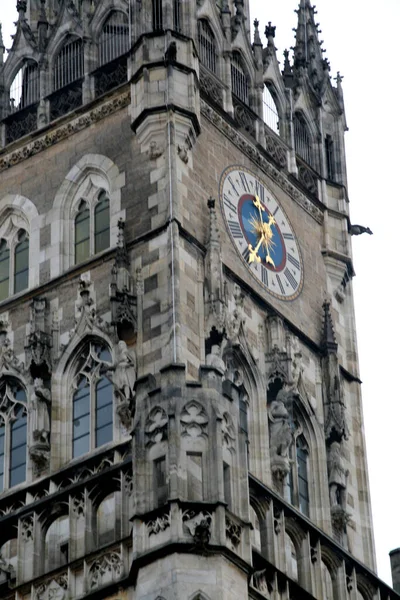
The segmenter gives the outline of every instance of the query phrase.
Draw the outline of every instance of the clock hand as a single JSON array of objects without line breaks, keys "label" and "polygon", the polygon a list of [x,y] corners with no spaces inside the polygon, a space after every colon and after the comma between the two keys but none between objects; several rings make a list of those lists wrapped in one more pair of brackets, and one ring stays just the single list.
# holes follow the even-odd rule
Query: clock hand
[{"label": "clock hand", "polygon": [[264,234],[262,234],[254,250],[251,244],[248,245],[249,253],[249,263],[251,263],[255,261],[259,263],[260,261],[261,263],[261,258],[262,257],[258,256],[258,251],[264,239]]},{"label": "clock hand", "polygon": [[265,209],[261,203],[260,199],[259,198],[257,194],[253,203],[258,210],[259,212],[260,221],[263,222],[262,213],[262,211],[265,211]]}]

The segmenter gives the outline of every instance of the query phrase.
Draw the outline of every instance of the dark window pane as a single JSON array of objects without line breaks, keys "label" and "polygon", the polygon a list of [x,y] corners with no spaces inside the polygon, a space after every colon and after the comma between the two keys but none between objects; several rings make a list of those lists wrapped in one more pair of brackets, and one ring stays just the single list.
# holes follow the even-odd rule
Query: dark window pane
[{"label": "dark window pane", "polygon": [[107,348],[103,348],[99,347],[97,348],[98,356],[99,360],[106,362],[112,362],[112,359],[111,354]]},{"label": "dark window pane", "polygon": [[10,487],[12,487],[20,483],[25,481],[26,473],[26,465],[24,464],[12,470],[10,470]]},{"label": "dark window pane", "polygon": [[15,263],[14,286],[14,293],[17,293],[27,288],[28,287],[29,265],[29,240],[25,239],[18,244],[15,249]]},{"label": "dark window pane", "polygon": [[87,435],[78,439],[75,439],[73,443],[73,456],[74,458],[82,455],[88,452],[89,452],[89,434],[87,434]]},{"label": "dark window pane", "polygon": [[11,453],[11,469],[12,469],[26,463],[26,445],[24,444],[14,449],[13,449]]},{"label": "dark window pane", "polygon": [[[14,449],[26,443],[26,417],[24,417],[14,423],[12,427],[11,444],[11,448]],[[19,423],[20,420],[23,423]]]},{"label": "dark window pane", "polygon": [[90,253],[90,224],[89,209],[83,208],[76,217],[75,222],[75,262],[77,263],[81,262],[89,257]]},{"label": "dark window pane", "polygon": [[[3,425],[1,428],[0,426],[0,458],[4,453],[4,447],[5,433],[5,429]],[[2,473],[1,465],[0,463],[0,470]]]},{"label": "dark window pane", "polygon": [[4,477],[2,472],[0,475],[0,492],[2,492],[4,488]]},{"label": "dark window pane", "polygon": [[99,447],[113,440],[113,431],[112,424],[110,424],[96,431],[96,447]]},{"label": "dark window pane", "polygon": [[112,424],[113,420],[112,409],[112,405],[110,404],[108,405],[103,407],[97,411],[96,416],[96,428],[99,429],[104,426],[107,425]]},{"label": "dark window pane", "polygon": [[73,436],[74,440],[85,435],[89,435],[90,429],[90,415],[86,415],[78,419],[75,419],[73,424],[74,426]]},{"label": "dark window pane", "polygon": [[103,195],[102,199],[97,203],[95,210],[95,253],[99,252],[109,247],[110,243],[110,219],[109,202],[108,198]]},{"label": "dark window pane", "polygon": [[9,270],[10,266],[9,262],[10,254],[9,250],[6,246],[6,244],[3,240],[0,244],[0,301],[8,297],[9,293]]},{"label": "dark window pane", "polygon": [[[26,402],[26,394],[24,390],[18,386],[13,387],[13,392],[16,400],[23,402]],[[17,416],[21,416],[24,411],[24,409],[21,405],[17,411]]]},{"label": "dark window pane", "polygon": [[74,397],[73,412],[73,419],[75,420],[90,413],[90,398],[89,393],[85,393],[83,396],[79,397],[77,393]]},{"label": "dark window pane", "polygon": [[107,378],[103,378],[98,382],[96,390],[96,405],[97,409],[108,404],[112,404],[113,396],[113,387],[111,383]]}]

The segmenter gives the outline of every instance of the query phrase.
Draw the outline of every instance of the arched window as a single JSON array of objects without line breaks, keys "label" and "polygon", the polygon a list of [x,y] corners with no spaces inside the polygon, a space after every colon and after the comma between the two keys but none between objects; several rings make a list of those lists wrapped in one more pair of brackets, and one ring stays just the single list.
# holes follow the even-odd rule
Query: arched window
[{"label": "arched window", "polygon": [[256,511],[250,506],[250,518],[252,526],[251,537],[251,545],[257,550],[261,553],[261,540],[260,523]]},{"label": "arched window", "polygon": [[68,515],[64,515],[59,517],[51,523],[46,533],[45,540],[45,570],[46,572],[64,565],[69,562],[69,540],[70,536],[69,519]]},{"label": "arched window", "polygon": [[287,573],[290,578],[296,581],[298,580],[298,567],[296,549],[294,544],[289,534],[285,532],[285,553]]},{"label": "arched window", "polygon": [[26,60],[26,61],[17,73],[10,87],[10,111],[11,113],[22,110],[39,101],[39,69],[36,61],[30,60]]},{"label": "arched window", "polygon": [[104,24],[99,39],[99,67],[106,64],[126,53],[129,49],[129,25],[127,15],[120,11],[113,11]]},{"label": "arched window", "polygon": [[324,600],[334,600],[333,586],[332,582],[332,578],[330,572],[328,568],[322,560],[321,562],[321,572],[322,584],[323,596]]},{"label": "arched window", "polygon": [[107,195],[103,190],[91,201],[81,200],[78,207],[78,211],[75,217],[75,265],[87,259],[92,255],[100,252],[106,249],[110,246],[110,203]]},{"label": "arched window", "polygon": [[290,501],[295,507],[296,505],[304,515],[309,516],[309,510],[310,506],[309,497],[308,466],[308,450],[306,442],[302,435],[297,436],[295,435],[295,445],[294,443],[291,450],[292,454],[292,463],[291,470],[288,476],[288,484]]},{"label": "arched window", "polygon": [[113,542],[115,540],[116,530],[116,507],[115,494],[113,493],[107,496],[100,504],[97,511],[97,545],[99,546]]},{"label": "arched window", "polygon": [[163,30],[163,19],[162,4],[162,0],[152,0],[152,24],[153,30],[154,32]]},{"label": "arched window", "polygon": [[106,346],[97,343],[91,342],[82,353],[78,370],[74,381],[75,392],[73,396],[73,425],[72,440],[73,444],[72,453],[74,459],[113,440],[113,385],[104,373],[111,364],[111,355]]},{"label": "arched window", "polygon": [[249,100],[249,81],[244,69],[242,60],[240,54],[237,52],[233,52],[231,63],[231,71],[232,89],[232,93],[240,99],[243,103],[248,104]]},{"label": "arched window", "polygon": [[7,231],[8,239],[0,239],[0,301],[12,295],[20,292],[28,288],[29,282],[29,239],[26,231],[22,229],[18,231]]},{"label": "arched window", "polygon": [[313,166],[313,156],[311,139],[308,130],[307,126],[303,117],[300,113],[295,113],[293,121],[294,125],[294,134],[295,150],[297,154],[310,165]]},{"label": "arched window", "polygon": [[53,69],[53,90],[56,91],[67,86],[72,83],[82,78],[84,74],[84,64],[83,43],[80,38],[71,38],[73,39],[68,39],[56,57]]},{"label": "arched window", "polygon": [[0,384],[0,492],[25,481],[26,477],[27,447],[27,426],[26,393],[20,384],[15,380],[6,378],[2,380]]},{"label": "arched window", "polygon": [[276,104],[272,95],[266,84],[264,85],[263,96],[263,119],[270,129],[272,129],[275,133],[279,135],[279,115],[277,109]]},{"label": "arched window", "polygon": [[215,37],[207,21],[203,19],[198,21],[198,30],[199,52],[200,60],[202,64],[215,74],[217,71],[217,57]]}]

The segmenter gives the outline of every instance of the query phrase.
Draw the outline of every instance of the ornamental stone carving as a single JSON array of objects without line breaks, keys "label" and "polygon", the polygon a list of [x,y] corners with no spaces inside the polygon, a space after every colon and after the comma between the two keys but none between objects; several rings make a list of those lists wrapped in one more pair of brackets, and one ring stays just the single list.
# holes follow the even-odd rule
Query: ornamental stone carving
[{"label": "ornamental stone carving", "polygon": [[235,452],[235,432],[233,424],[232,419],[228,413],[224,413],[222,420],[221,426],[222,440],[223,446],[227,448],[231,452]]},{"label": "ornamental stone carving", "polygon": [[76,517],[84,516],[85,514],[85,492],[83,491],[79,493],[78,493],[74,496],[71,497],[71,508],[72,514]]},{"label": "ornamental stone carving", "polygon": [[184,406],[180,417],[182,437],[196,438],[201,437],[206,438],[208,434],[207,432],[208,418],[206,413],[201,404],[194,400],[192,400]]},{"label": "ornamental stone carving", "polygon": [[47,327],[47,316],[48,310],[47,303],[45,298],[35,298],[32,302],[30,307],[31,311],[29,324],[30,332],[27,337],[25,345],[26,365],[33,379],[38,378],[47,380],[50,376],[52,368],[51,361],[51,352],[52,342],[50,334],[46,331]]},{"label": "ornamental stone carving", "polygon": [[270,594],[273,590],[273,586],[269,580],[268,580],[266,568],[262,570],[253,573],[252,580],[252,584],[254,588],[258,590],[261,594],[265,595]]},{"label": "ornamental stone carving", "polygon": [[42,379],[36,378],[34,381],[34,390],[29,403],[28,411],[30,415],[30,419],[32,435],[32,442],[29,448],[30,455],[35,464],[37,470],[41,471],[48,466],[50,449],[50,418],[49,414],[51,402],[51,395],[50,391],[44,384]]},{"label": "ornamental stone carving", "polygon": [[270,424],[269,433],[270,431],[270,456],[272,473],[280,483],[287,476],[290,470],[290,462],[289,453],[290,447],[293,441],[293,435],[291,429],[291,417],[290,417],[292,401],[292,397],[290,393],[281,389],[278,393],[275,400],[272,401],[269,407],[268,413]]},{"label": "ornamental stone carving", "polygon": [[160,407],[155,407],[150,413],[146,421],[145,428],[145,432],[147,439],[147,446],[151,446],[162,441],[166,440],[168,435],[168,418],[166,412]]},{"label": "ornamental stone carving", "polygon": [[132,339],[137,329],[137,321],[136,314],[137,300],[134,294],[134,284],[133,279],[130,273],[130,262],[129,255],[127,250],[124,231],[125,227],[125,223],[121,218],[118,222],[118,236],[116,256],[111,273],[110,295],[112,323],[116,329],[119,338],[126,340]]},{"label": "ornamental stone carving", "polygon": [[115,366],[110,369],[113,373],[113,379],[116,401],[117,399],[117,412],[122,424],[126,429],[130,429],[135,410],[135,397],[136,393],[134,389],[136,381],[136,360],[133,354],[129,352],[126,342],[121,340],[118,344],[118,351]]},{"label": "ornamental stone carving", "polygon": [[164,531],[171,526],[171,517],[169,512],[161,515],[147,522],[146,524],[149,536],[157,534]]},{"label": "ornamental stone carving", "polygon": [[209,512],[203,511],[197,512],[193,510],[186,510],[181,517],[184,525],[194,539],[195,544],[201,547],[205,547],[209,544],[211,536],[212,517]]},{"label": "ornamental stone carving", "polygon": [[2,573],[7,577],[5,578],[15,579],[16,575],[13,565],[5,560],[0,551],[0,576]]},{"label": "ornamental stone carving", "polygon": [[116,552],[110,552],[103,555],[92,563],[89,570],[89,589],[93,589],[107,583],[120,578],[122,574],[123,568],[122,558],[120,554]]},{"label": "ornamental stone carving", "polygon": [[229,541],[235,550],[240,543],[242,531],[242,527],[227,517],[226,518],[226,523],[225,528],[227,540]]},{"label": "ornamental stone carving", "polygon": [[21,537],[25,542],[29,541],[33,539],[34,527],[34,515],[32,514],[25,518],[20,520],[21,530]]},{"label": "ornamental stone carving", "polygon": [[33,598],[35,600],[63,600],[67,598],[68,580],[68,574],[64,573],[57,576],[42,583],[34,589]]},{"label": "ornamental stone carving", "polygon": [[347,497],[347,481],[349,474],[349,470],[345,468],[342,452],[341,444],[337,442],[332,442],[327,450],[328,477],[330,501],[331,508],[340,508],[346,511]]}]

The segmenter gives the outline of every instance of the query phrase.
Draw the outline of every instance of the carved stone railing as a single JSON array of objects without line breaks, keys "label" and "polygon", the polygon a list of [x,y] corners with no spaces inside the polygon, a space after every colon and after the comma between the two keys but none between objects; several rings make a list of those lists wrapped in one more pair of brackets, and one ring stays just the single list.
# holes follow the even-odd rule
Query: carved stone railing
[{"label": "carved stone railing", "polygon": [[78,108],[82,105],[83,98],[82,89],[82,80],[79,80],[55,92],[49,97],[50,105],[50,120],[54,120]]},{"label": "carved stone railing", "polygon": [[6,133],[6,145],[36,130],[37,128],[37,110],[38,104],[36,103],[22,110],[10,114],[4,121]]},{"label": "carved stone railing", "polygon": [[94,72],[95,86],[95,96],[98,97],[120,86],[127,82],[128,71],[127,64],[127,54],[119,57],[111,62],[104,65]]},{"label": "carved stone railing", "polygon": [[318,176],[310,166],[297,156],[296,155],[296,159],[298,170],[298,179],[304,188],[309,192],[316,197],[318,197]]},{"label": "carved stone railing", "polygon": [[264,123],[265,147],[266,151],[270,156],[281,168],[285,168],[287,165],[287,157],[288,149],[282,141],[280,141],[277,135],[273,133],[271,129]]},{"label": "carved stone railing", "polygon": [[242,128],[248,133],[254,137],[256,137],[256,124],[258,120],[258,116],[245,104],[238,98],[232,94],[234,113],[234,117],[238,124]]},{"label": "carved stone railing", "polygon": [[223,93],[224,87],[221,81],[212,73],[206,68],[202,65],[200,65],[200,83],[201,91],[205,94],[215,103],[223,107]]},{"label": "carved stone railing", "polygon": [[[280,542],[284,543],[283,539],[287,530],[287,522],[295,523],[298,538],[303,538],[309,551],[309,562],[305,561],[306,555],[298,562],[298,581],[293,580],[276,566],[272,548],[276,545],[271,543],[271,538],[265,539],[261,538],[261,550],[253,549],[253,572],[250,582],[250,590],[254,589],[254,594],[250,593],[250,597],[258,598],[267,597],[275,597],[280,590],[288,589],[290,593],[286,597],[293,599],[303,600],[315,598],[310,589],[305,590],[311,583],[308,576],[317,562],[322,560],[321,555],[333,557],[330,565],[335,565],[336,572],[330,574],[335,586],[335,598],[348,598],[348,591],[357,589],[357,582],[367,585],[371,592],[371,597],[387,600],[399,600],[400,596],[384,582],[379,579],[372,571],[353,556],[330,536],[325,533],[268,487],[253,476],[249,474],[249,486],[251,499],[259,506],[264,506],[266,511],[265,515],[261,515],[269,528],[268,535],[281,536]],[[309,582],[301,584],[302,579]],[[316,571],[321,572],[320,568]]]}]

